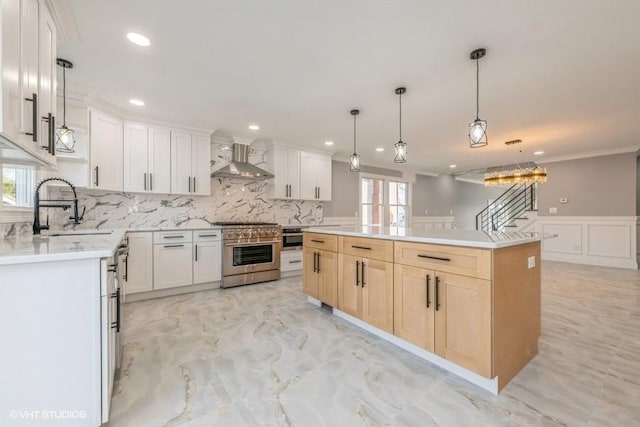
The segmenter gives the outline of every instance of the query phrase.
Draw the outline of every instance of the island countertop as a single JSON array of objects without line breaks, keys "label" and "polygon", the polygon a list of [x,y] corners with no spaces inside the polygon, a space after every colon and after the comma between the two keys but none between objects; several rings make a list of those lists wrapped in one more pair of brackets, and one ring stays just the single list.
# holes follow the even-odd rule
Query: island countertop
[{"label": "island countertop", "polygon": [[385,239],[403,241],[459,246],[493,249],[514,246],[537,241],[556,236],[532,232],[488,232],[472,230],[434,229],[427,230],[418,228],[402,227],[356,226],[330,226],[305,229],[305,231],[317,233]]}]

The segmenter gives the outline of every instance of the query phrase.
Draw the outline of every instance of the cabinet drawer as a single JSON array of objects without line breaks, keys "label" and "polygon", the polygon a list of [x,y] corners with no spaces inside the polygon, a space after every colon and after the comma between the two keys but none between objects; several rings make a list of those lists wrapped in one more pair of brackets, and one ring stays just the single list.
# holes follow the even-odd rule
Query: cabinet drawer
[{"label": "cabinet drawer", "polygon": [[401,264],[453,273],[473,277],[491,280],[491,251],[487,249],[481,249],[428,244],[396,241],[394,251],[396,263]]},{"label": "cabinet drawer", "polygon": [[199,230],[193,231],[193,238],[194,242],[198,242],[217,241],[221,240],[221,235],[222,233],[220,229],[214,229],[212,230]]},{"label": "cabinet drawer", "polygon": [[289,271],[302,270],[303,266],[303,250],[292,250],[290,251],[282,251],[281,253],[280,262],[281,266],[280,267],[281,271]]},{"label": "cabinet drawer", "polygon": [[192,242],[192,231],[181,231],[170,231],[154,232],[153,241],[154,244],[159,244],[182,243],[187,243]]},{"label": "cabinet drawer", "polygon": [[303,247],[307,247],[319,249],[323,249],[329,251],[336,252],[338,247],[338,235],[333,235],[318,233],[313,233],[305,232],[303,238]]},{"label": "cabinet drawer", "polygon": [[393,253],[394,249],[392,240],[344,236],[340,236],[339,243],[340,253],[357,256],[365,258],[374,259],[391,262],[393,262]]}]

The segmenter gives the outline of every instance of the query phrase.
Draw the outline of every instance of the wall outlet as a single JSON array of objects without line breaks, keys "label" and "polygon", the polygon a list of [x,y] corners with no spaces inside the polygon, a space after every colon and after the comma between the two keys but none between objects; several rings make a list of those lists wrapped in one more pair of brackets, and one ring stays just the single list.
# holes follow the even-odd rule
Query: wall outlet
[{"label": "wall outlet", "polygon": [[557,207],[549,207],[549,213],[552,214],[557,214],[558,212]]},{"label": "wall outlet", "polygon": [[426,214],[424,215],[428,215],[428,209],[425,209],[424,213]]},{"label": "wall outlet", "polygon": [[568,203],[568,198],[562,197],[564,198],[560,198],[559,201],[559,203],[565,204]]},{"label": "wall outlet", "polygon": [[534,256],[529,256],[528,259],[528,269],[531,269],[535,267],[536,263],[536,257]]}]

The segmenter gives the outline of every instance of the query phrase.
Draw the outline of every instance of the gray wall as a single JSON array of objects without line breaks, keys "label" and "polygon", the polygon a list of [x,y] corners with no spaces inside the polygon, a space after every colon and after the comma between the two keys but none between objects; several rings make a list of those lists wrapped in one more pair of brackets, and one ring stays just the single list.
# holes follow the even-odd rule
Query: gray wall
[{"label": "gray wall", "polygon": [[637,167],[636,174],[636,216],[640,216],[640,157],[637,157],[636,162]]},{"label": "gray wall", "polygon": [[[554,215],[578,216],[635,216],[637,211],[636,199],[638,174],[637,153],[620,154],[550,163],[544,165],[548,172],[548,183],[539,185],[538,198],[538,208],[540,216]],[[553,215],[549,213],[549,207],[557,207],[558,213]],[[559,198],[568,198],[568,203],[564,204],[559,203]]]}]

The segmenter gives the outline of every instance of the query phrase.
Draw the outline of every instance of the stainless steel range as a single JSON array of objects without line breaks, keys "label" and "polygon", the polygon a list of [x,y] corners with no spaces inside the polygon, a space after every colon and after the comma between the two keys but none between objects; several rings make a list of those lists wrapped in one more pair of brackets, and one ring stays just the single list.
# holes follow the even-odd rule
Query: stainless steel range
[{"label": "stainless steel range", "polygon": [[280,225],[273,223],[252,223],[230,222],[215,223],[223,228],[222,278],[221,287],[225,288],[280,279],[280,255],[282,243],[282,231]]}]

